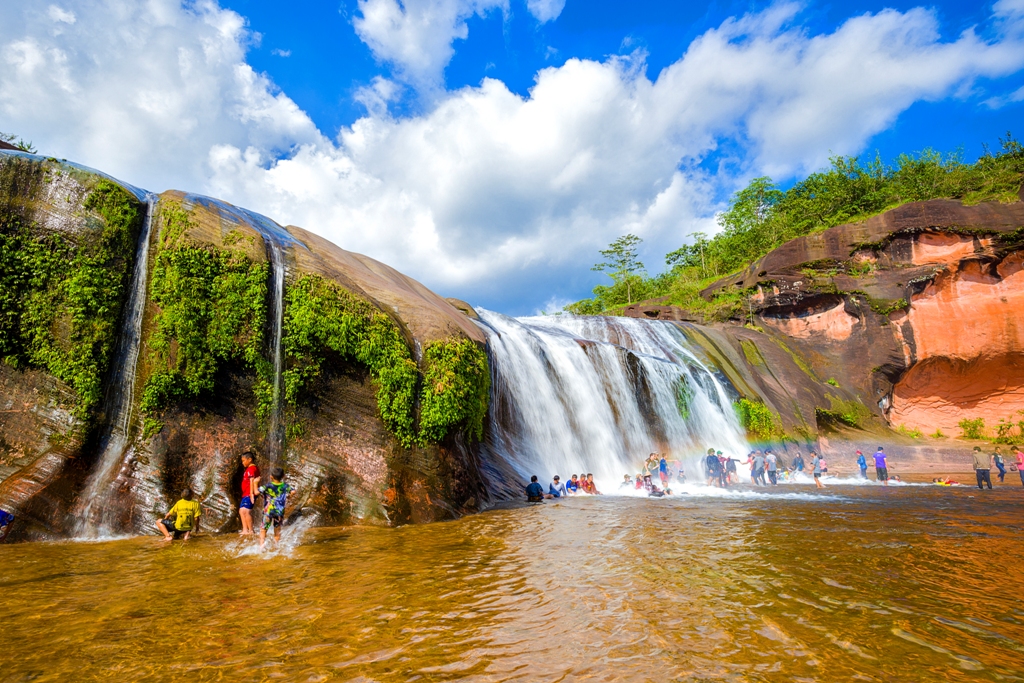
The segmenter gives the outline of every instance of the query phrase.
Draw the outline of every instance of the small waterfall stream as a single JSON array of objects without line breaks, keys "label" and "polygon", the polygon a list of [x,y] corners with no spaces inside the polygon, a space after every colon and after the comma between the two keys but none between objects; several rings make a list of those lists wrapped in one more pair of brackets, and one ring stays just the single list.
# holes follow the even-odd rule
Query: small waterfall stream
[{"label": "small waterfall stream", "polygon": [[284,247],[272,238],[268,242],[271,260],[273,290],[271,294],[271,312],[273,328],[272,337],[273,370],[274,374],[273,389],[273,404],[268,433],[267,456],[275,464],[280,458],[283,441],[281,418],[281,396],[283,363],[282,352],[283,298],[286,267],[284,261]]},{"label": "small waterfall stream", "polygon": [[105,503],[129,446],[137,363],[139,355],[147,288],[150,235],[156,212],[158,197],[150,193],[146,198],[146,216],[138,241],[129,294],[113,360],[111,379],[105,401],[106,424],[101,438],[97,463],[81,494],[76,523],[76,536],[97,536],[111,534],[112,523],[109,517],[110,509]]},{"label": "small waterfall stream", "polygon": [[700,457],[712,446],[734,457],[744,457],[749,447],[733,410],[728,390],[691,350],[683,333],[672,323],[619,318],[560,316],[515,319],[478,309],[488,341],[494,377],[490,437],[486,446],[492,456],[508,462],[526,482],[533,473],[545,480],[558,473],[564,480],[574,473],[592,472],[600,487],[615,488],[626,473],[634,475],[650,452],[658,452],[682,461],[691,481],[700,480]]}]

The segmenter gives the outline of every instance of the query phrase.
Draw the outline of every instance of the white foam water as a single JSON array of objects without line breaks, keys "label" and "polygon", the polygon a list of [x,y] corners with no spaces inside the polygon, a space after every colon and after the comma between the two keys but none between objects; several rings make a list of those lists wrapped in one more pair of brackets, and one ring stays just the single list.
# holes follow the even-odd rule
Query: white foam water
[{"label": "white foam water", "polygon": [[709,446],[739,458],[750,450],[733,408],[728,387],[690,350],[688,340],[675,325],[665,322],[603,317],[550,316],[517,319],[480,309],[481,326],[487,336],[493,376],[490,435],[485,448],[491,457],[505,460],[525,481],[535,473],[545,484],[556,473],[565,481],[572,474],[593,473],[600,490],[616,488],[625,474],[635,475],[649,453],[661,453],[668,459],[681,461],[690,480],[704,476],[700,461]]}]

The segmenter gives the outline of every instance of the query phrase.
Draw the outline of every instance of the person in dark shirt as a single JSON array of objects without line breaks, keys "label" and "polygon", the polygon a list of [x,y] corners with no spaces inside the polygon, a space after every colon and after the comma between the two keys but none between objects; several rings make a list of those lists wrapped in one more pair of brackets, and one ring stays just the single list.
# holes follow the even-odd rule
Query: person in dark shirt
[{"label": "person in dark shirt", "polygon": [[528,502],[543,502],[544,498],[544,494],[542,486],[538,482],[538,477],[534,474],[531,478],[531,483],[526,486],[526,491]]},{"label": "person in dark shirt", "polygon": [[803,472],[805,465],[803,458],[798,450],[795,456],[792,461],[791,466],[789,469],[792,472]]}]

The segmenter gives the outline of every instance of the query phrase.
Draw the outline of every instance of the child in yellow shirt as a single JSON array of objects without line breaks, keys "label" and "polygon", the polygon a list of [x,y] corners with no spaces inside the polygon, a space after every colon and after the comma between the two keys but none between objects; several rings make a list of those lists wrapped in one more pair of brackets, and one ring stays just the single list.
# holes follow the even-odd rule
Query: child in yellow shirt
[{"label": "child in yellow shirt", "polygon": [[202,513],[200,504],[192,499],[193,493],[190,488],[186,488],[181,494],[181,498],[168,512],[163,519],[156,523],[156,527],[163,534],[165,542],[180,538],[188,540],[192,532],[199,532],[199,519]]}]

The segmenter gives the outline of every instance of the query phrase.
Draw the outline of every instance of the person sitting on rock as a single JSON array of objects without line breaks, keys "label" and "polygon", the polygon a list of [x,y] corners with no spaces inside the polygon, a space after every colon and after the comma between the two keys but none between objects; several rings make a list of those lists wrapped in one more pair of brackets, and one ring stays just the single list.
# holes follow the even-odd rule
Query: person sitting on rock
[{"label": "person sitting on rock", "polygon": [[553,480],[549,485],[549,496],[555,498],[563,497],[568,495],[566,488],[562,483],[561,485],[558,475],[554,475]]},{"label": "person sitting on rock", "polygon": [[573,474],[570,480],[565,484],[566,490],[568,494],[573,495],[577,494],[579,489],[579,483],[577,475]]},{"label": "person sitting on rock", "polygon": [[192,500],[193,491],[187,486],[181,493],[181,497],[167,513],[164,518],[156,523],[156,528],[163,534],[165,542],[181,538],[187,541],[193,532],[199,533],[199,520],[202,514],[202,509],[198,502]]},{"label": "person sitting on rock", "polygon": [[531,482],[526,486],[527,502],[543,502],[544,498],[544,494],[542,486],[538,482],[538,477],[534,474],[531,478]]},{"label": "person sitting on rock", "polygon": [[287,503],[287,494],[294,490],[290,485],[284,482],[285,471],[280,467],[275,467],[271,473],[271,484],[259,486],[259,492],[263,494],[265,503],[264,514],[264,521],[260,535],[260,548],[264,549],[267,532],[273,525],[275,542],[279,542]]},{"label": "person sitting on rock", "polygon": [[643,474],[637,473],[635,478],[634,485],[635,490],[640,490],[644,487],[642,475]]},{"label": "person sitting on rock", "polygon": [[4,510],[0,509],[0,543],[5,539],[9,532],[15,516]]},{"label": "person sitting on rock", "polygon": [[620,490],[624,489],[628,489],[633,486],[633,482],[631,478],[628,473],[624,475],[624,480],[620,483],[619,488]]},{"label": "person sitting on rock", "polygon": [[592,473],[588,473],[587,476],[588,493],[595,495],[601,495],[600,491],[596,488],[596,484],[594,481]]}]

